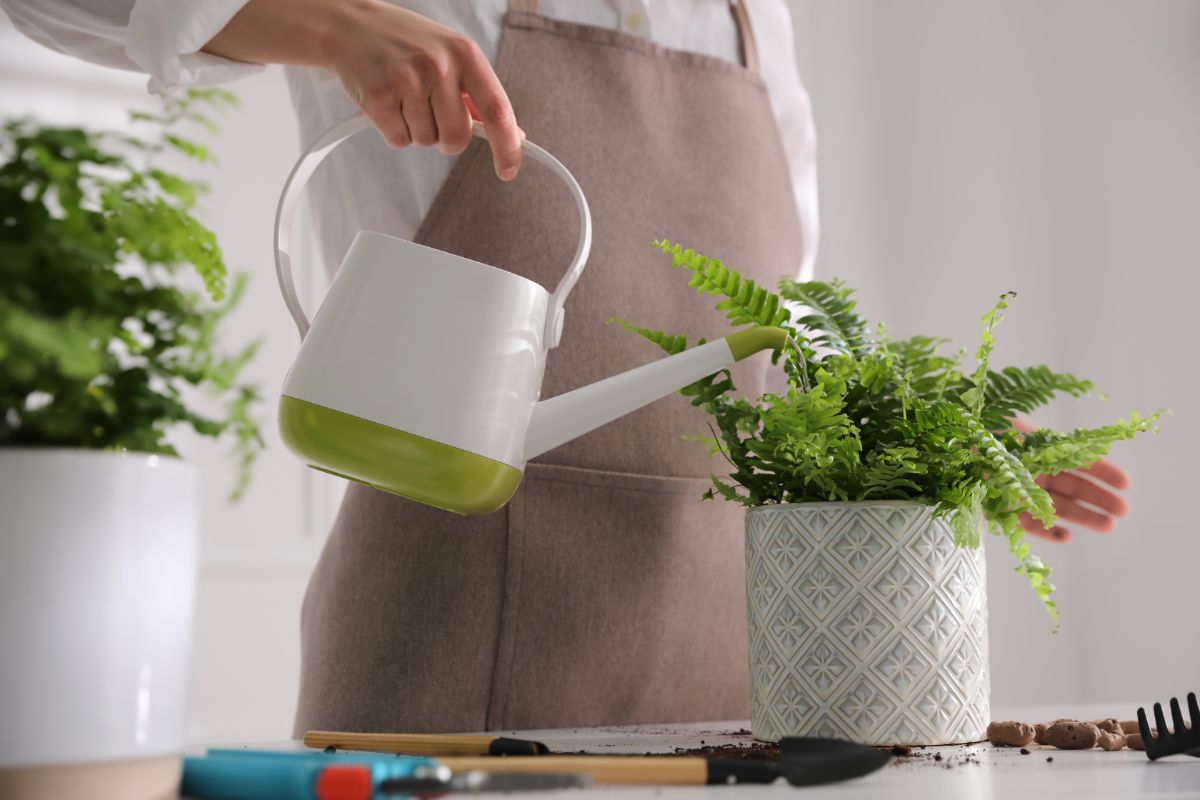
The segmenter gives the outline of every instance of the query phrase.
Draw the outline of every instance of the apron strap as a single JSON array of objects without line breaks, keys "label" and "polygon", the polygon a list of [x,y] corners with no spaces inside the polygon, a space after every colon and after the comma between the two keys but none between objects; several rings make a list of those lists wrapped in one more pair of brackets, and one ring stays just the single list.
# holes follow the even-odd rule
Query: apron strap
[{"label": "apron strap", "polygon": [[731,8],[737,29],[741,48],[743,64],[749,71],[757,75],[759,74],[759,62],[757,49],[748,14],[744,4],[744,0],[731,0]]},{"label": "apron strap", "polygon": [[[730,0],[730,7],[738,34],[743,65],[754,74],[759,74],[759,60],[755,41],[746,9],[743,0]],[[508,0],[508,11],[539,14],[539,0]]]}]

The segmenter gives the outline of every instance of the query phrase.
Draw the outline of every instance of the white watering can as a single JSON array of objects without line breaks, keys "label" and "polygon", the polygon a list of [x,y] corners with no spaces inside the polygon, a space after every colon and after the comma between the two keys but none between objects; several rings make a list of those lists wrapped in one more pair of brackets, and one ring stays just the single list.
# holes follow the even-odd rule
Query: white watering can
[{"label": "white watering can", "polygon": [[[779,328],[753,327],[547,400],[539,399],[548,350],[558,345],[563,328],[564,303],[583,270],[590,249],[592,229],[588,204],[576,180],[555,157],[526,140],[523,153],[546,166],[567,184],[578,206],[581,230],[575,255],[554,292],[508,271],[380,233],[358,232],[310,325],[296,295],[289,256],[290,229],[299,193],[319,163],[340,141],[372,125],[360,115],[328,130],[302,155],[283,186],[275,226],[276,269],[281,291],[303,341],[285,381],[279,407],[279,425],[284,443],[309,466],[442,509],[464,514],[486,513],[502,507],[516,491],[528,460],[762,350],[782,347],[787,334]],[[474,135],[487,138],[478,123]]]}]

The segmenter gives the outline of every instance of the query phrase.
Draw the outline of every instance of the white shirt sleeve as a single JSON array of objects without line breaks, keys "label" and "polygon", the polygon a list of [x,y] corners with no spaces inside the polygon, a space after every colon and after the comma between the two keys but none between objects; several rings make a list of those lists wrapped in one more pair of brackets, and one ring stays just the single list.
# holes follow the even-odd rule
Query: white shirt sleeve
[{"label": "white shirt sleeve", "polygon": [[816,135],[809,96],[801,81],[795,56],[793,28],[788,8],[784,2],[759,0],[746,3],[753,33],[757,41],[761,73],[766,84],[778,124],[792,180],[803,239],[803,253],[797,259],[797,279],[802,281],[813,280],[819,235],[819,219],[817,194]]},{"label": "white shirt sleeve", "polygon": [[248,0],[0,0],[16,28],[38,43],[60,52],[105,66],[144,72],[150,76],[148,88],[155,93],[174,87],[213,84],[232,80],[262,69],[261,65],[234,61],[199,51],[202,47],[226,25]]}]

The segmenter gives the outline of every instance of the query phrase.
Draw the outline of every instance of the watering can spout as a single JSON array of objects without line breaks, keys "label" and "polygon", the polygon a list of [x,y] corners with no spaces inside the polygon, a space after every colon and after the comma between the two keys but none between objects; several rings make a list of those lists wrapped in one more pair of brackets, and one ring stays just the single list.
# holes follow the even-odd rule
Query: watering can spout
[{"label": "watering can spout", "polygon": [[623,416],[704,377],[731,366],[736,362],[762,350],[782,348],[788,338],[787,330],[775,327],[753,327],[537,403],[534,407],[526,439],[525,459],[528,460]]}]

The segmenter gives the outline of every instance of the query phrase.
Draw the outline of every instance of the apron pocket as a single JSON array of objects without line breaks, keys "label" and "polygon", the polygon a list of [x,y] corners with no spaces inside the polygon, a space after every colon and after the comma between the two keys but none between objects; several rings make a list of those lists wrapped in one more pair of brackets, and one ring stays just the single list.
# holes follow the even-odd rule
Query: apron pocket
[{"label": "apron pocket", "polygon": [[509,580],[501,628],[501,647],[490,723],[496,727],[515,728],[624,724],[748,718],[749,698],[742,508],[726,502],[701,500],[709,480],[611,472],[532,463],[509,512]]}]

